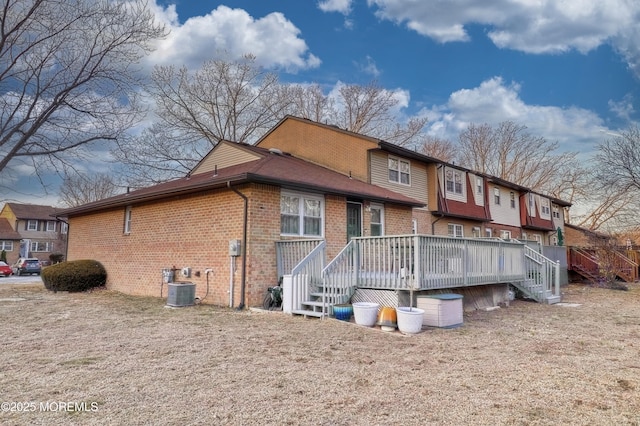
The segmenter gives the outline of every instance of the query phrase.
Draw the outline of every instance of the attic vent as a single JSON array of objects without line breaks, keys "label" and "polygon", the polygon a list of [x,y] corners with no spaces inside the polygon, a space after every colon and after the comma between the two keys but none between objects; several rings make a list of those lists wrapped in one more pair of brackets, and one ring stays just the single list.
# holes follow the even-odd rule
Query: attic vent
[{"label": "attic vent", "polygon": [[283,155],[283,151],[277,148],[269,148],[269,152],[273,154],[279,155]]}]

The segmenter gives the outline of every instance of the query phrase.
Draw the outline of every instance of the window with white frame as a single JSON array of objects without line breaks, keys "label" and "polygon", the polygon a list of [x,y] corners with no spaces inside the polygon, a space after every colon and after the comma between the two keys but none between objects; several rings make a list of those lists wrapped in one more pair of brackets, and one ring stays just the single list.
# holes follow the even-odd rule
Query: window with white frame
[{"label": "window with white frame", "polygon": [[481,228],[479,227],[474,227],[476,226],[472,227],[472,237],[475,238],[480,238],[481,236]]},{"label": "window with white frame", "polygon": [[558,207],[553,207],[552,214],[554,218],[559,219],[560,219],[560,212]]},{"label": "window with white frame", "polygon": [[132,211],[132,207],[130,206],[126,206],[125,208],[124,221],[124,234],[128,235],[129,234],[131,233]]},{"label": "window with white frame", "polygon": [[483,183],[482,178],[477,177],[476,180],[476,191],[478,195],[482,195],[483,193]]},{"label": "window with white frame", "polygon": [[541,214],[547,216],[551,215],[550,214],[550,211],[549,200],[545,198],[542,198],[541,201]]},{"label": "window with white frame", "polygon": [[37,231],[38,229],[38,222],[39,221],[30,219],[30,220],[27,221],[27,230],[32,231]]},{"label": "window with white frame", "polygon": [[494,187],[494,204],[499,205],[500,205],[500,189],[496,187],[495,189]]},{"label": "window with white frame", "polygon": [[281,234],[286,235],[311,236],[321,236],[323,227],[323,198],[315,195],[286,192],[281,194]]},{"label": "window with white frame", "polygon": [[448,223],[448,235],[451,237],[461,238],[464,236],[463,233],[463,226],[459,224],[454,224],[450,223],[449,225]]},{"label": "window with white frame", "polygon": [[384,221],[384,213],[383,206],[374,204],[370,204],[370,212],[371,216],[370,223],[370,236],[380,236],[384,235],[383,223]]},{"label": "window with white frame", "polygon": [[61,222],[61,227],[60,232],[63,234],[67,234],[68,232],[68,224],[65,222]]},{"label": "window with white frame", "polygon": [[515,193],[513,191],[511,192],[510,193],[510,207],[513,209],[517,208],[516,207]]},{"label": "window with white frame", "polygon": [[388,171],[389,181],[392,182],[408,185],[410,184],[410,164],[408,161],[402,160],[398,158],[389,156],[388,159]]},{"label": "window with white frame", "polygon": [[51,242],[46,242],[32,241],[30,247],[30,251],[33,252],[52,252],[55,245]]},{"label": "window with white frame", "polygon": [[510,240],[511,238],[511,231],[507,230],[501,230],[500,233],[500,238],[504,240]]},{"label": "window with white frame", "polygon": [[538,234],[534,234],[533,236],[533,240],[539,243],[541,243],[542,239],[542,237]]},{"label": "window with white frame", "polygon": [[4,250],[5,251],[13,251],[13,241],[0,241],[0,251]]},{"label": "window with white frame", "polygon": [[55,232],[56,228],[56,222],[54,221],[47,221],[46,224],[46,231],[49,232]]},{"label": "window with white frame", "polygon": [[463,194],[462,176],[462,172],[449,169],[446,172],[446,191],[452,193],[459,194]]},{"label": "window with white frame", "polygon": [[492,238],[492,229],[490,228],[485,228],[485,237],[488,238]]},{"label": "window with white frame", "polygon": [[534,194],[530,193],[529,196],[529,208],[530,212],[534,212],[535,210],[535,198]]}]

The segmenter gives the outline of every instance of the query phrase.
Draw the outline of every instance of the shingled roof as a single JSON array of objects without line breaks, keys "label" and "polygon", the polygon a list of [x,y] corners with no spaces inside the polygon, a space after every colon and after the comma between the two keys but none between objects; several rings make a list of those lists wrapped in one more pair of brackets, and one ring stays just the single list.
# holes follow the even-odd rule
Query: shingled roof
[{"label": "shingled roof", "polygon": [[0,240],[21,240],[21,235],[11,227],[11,225],[6,218],[0,218]]},{"label": "shingled roof", "polygon": [[50,206],[30,204],[10,203],[6,203],[5,206],[9,207],[17,219],[26,220],[30,219],[37,220],[53,220],[53,218],[60,209]]},{"label": "shingled roof", "polygon": [[256,183],[269,184],[286,188],[350,197],[362,198],[377,202],[390,203],[415,207],[423,207],[424,203],[381,187],[357,180],[320,166],[289,155],[252,146],[243,145],[242,149],[248,149],[261,155],[260,159],[220,169],[213,172],[203,172],[150,187],[72,208],[62,210],[57,213],[62,216],[71,216],[135,203],[161,199],[196,192],[248,183]]}]

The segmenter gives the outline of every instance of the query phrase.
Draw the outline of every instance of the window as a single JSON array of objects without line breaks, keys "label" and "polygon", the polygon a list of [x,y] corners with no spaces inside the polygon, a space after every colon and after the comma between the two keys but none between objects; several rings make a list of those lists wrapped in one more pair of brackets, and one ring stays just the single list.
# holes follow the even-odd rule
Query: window
[{"label": "window", "polygon": [[463,226],[459,224],[448,224],[448,235],[451,237],[462,238],[463,236]]},{"label": "window", "polygon": [[52,252],[55,245],[51,242],[42,242],[32,241],[30,247],[30,251],[33,252]]},{"label": "window", "polygon": [[481,178],[477,177],[476,180],[476,191],[478,195],[482,195],[483,193],[483,183]]},{"label": "window", "polygon": [[27,225],[27,230],[32,231],[37,231],[38,227],[38,221],[36,220],[28,220]]},{"label": "window", "polygon": [[472,237],[475,238],[480,238],[481,236],[481,231],[480,227],[473,227],[472,230]]},{"label": "window", "polygon": [[51,232],[55,232],[56,230],[56,222],[54,221],[47,221],[46,224],[46,231]]},{"label": "window", "polygon": [[13,251],[13,241],[0,241],[0,251],[2,250],[9,251]]},{"label": "window", "polygon": [[132,207],[128,205],[125,209],[124,226],[124,234],[128,234],[127,235],[131,233],[131,229],[132,211]]},{"label": "window", "polygon": [[446,171],[446,191],[452,193],[458,194],[462,194],[462,173],[459,171],[454,171],[450,169]]},{"label": "window", "polygon": [[535,210],[535,198],[534,194],[529,193],[529,208],[530,212],[534,212]]},{"label": "window", "polygon": [[510,207],[513,209],[517,208],[516,207],[515,194],[514,192],[510,192]]},{"label": "window", "polygon": [[492,236],[492,229],[490,228],[485,228],[485,237],[487,238],[491,238]]},{"label": "window", "polygon": [[511,231],[505,230],[501,230],[501,236],[500,238],[504,240],[510,240],[511,238]]},{"label": "window", "polygon": [[541,214],[547,216],[551,215],[550,214],[549,200],[545,198],[542,198],[541,201]]},{"label": "window", "polygon": [[370,225],[370,236],[383,236],[383,217],[384,213],[383,211],[383,207],[379,205],[373,205],[373,203],[370,207],[371,216]]},{"label": "window", "polygon": [[281,196],[281,234],[290,235],[317,236],[322,236],[322,215],[323,211],[322,198],[315,196],[290,193],[283,193]]},{"label": "window", "polygon": [[63,234],[67,234],[68,232],[68,224],[64,222],[61,222],[61,227],[60,232]]},{"label": "window", "polygon": [[559,219],[561,218],[560,213],[558,207],[554,207],[553,209],[553,213],[552,213],[554,218]]},{"label": "window", "polygon": [[499,205],[500,205],[500,189],[498,188],[494,188],[494,204]]},{"label": "window", "polygon": [[410,162],[402,160],[392,157],[388,157],[388,163],[389,181],[408,185],[410,184]]},{"label": "window", "polygon": [[536,234],[533,235],[533,240],[541,244],[542,239],[540,235]]}]

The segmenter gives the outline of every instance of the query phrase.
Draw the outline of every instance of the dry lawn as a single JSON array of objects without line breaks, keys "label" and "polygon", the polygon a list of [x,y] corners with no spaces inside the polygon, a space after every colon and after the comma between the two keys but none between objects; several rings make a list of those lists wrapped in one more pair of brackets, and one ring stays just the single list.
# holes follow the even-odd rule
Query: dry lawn
[{"label": "dry lawn", "polygon": [[306,319],[273,312],[238,311],[202,305],[177,309],[166,308],[161,299],[132,297],[103,290],[77,294],[47,292],[42,286],[0,284],[0,322],[2,329],[0,365],[1,424],[6,425],[227,425],[399,425],[640,425],[640,284],[635,284],[626,292],[572,285],[564,289],[564,302],[581,306],[549,306],[519,300],[500,310],[465,313],[464,326],[454,329],[428,329],[411,337],[333,320]]}]

